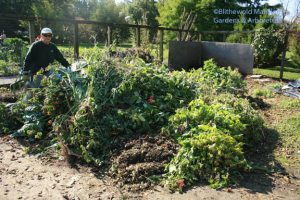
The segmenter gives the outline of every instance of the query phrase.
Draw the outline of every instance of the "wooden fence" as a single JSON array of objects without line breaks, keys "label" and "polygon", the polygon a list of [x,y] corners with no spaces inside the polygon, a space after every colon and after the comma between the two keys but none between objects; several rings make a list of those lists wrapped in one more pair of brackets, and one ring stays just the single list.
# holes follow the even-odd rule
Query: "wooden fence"
[{"label": "wooden fence", "polygon": [[[144,25],[129,24],[111,23],[107,23],[95,21],[87,20],[65,19],[58,19],[48,18],[36,17],[14,16],[1,16],[0,14],[0,19],[5,20],[19,20],[28,21],[29,26],[28,28],[30,43],[34,42],[35,37],[34,26],[34,22],[37,20],[44,20],[49,22],[60,23],[68,23],[73,24],[74,28],[74,39],[73,43],[74,49],[74,58],[77,59],[79,58],[79,47],[80,43],[79,38],[79,24],[91,24],[100,26],[107,27],[107,44],[111,45],[113,40],[112,35],[114,28],[123,27],[134,28],[136,31],[136,36],[135,43],[137,47],[141,47],[141,29],[153,29],[158,31],[159,35],[159,59],[162,63],[163,59],[164,39],[164,31],[172,31],[177,32],[179,36],[180,41],[182,33],[187,32],[194,35],[198,35],[197,40],[201,41],[202,36],[205,34],[222,34],[225,41],[226,35],[239,32],[241,31],[197,31],[199,32],[180,29],[175,28],[159,27],[155,27]],[[243,33],[253,33],[253,31],[243,31]]]}]

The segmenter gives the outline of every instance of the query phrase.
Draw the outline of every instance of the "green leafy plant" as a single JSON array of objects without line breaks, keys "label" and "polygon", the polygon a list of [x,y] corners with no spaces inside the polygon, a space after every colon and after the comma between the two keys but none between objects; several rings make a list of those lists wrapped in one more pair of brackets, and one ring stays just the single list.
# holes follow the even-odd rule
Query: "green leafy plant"
[{"label": "green leafy plant", "polygon": [[2,134],[6,134],[13,133],[11,132],[22,125],[22,113],[20,112],[21,110],[19,106],[15,104],[10,104],[6,105],[0,102],[0,135]]},{"label": "green leafy plant", "polygon": [[249,147],[255,147],[266,139],[266,137],[263,132],[264,132],[264,122],[258,111],[255,110],[251,105],[248,100],[243,98],[239,98],[231,94],[227,93],[228,94],[222,94],[214,97],[212,101],[208,104],[213,104],[218,103],[222,105],[236,115],[239,116],[240,121],[245,127],[245,128],[241,133],[243,136],[243,140],[244,146]]},{"label": "green leafy plant", "polygon": [[181,191],[187,186],[191,185],[196,181],[201,180],[208,181],[213,188],[217,188],[227,186],[230,182],[233,175],[240,169],[246,168],[247,164],[243,154],[242,144],[238,142],[232,137],[213,127],[207,126],[202,126],[197,130],[202,131],[192,136],[191,138],[182,140],[180,142],[181,147],[178,153],[166,167],[168,169],[166,183],[170,188]]},{"label": "green leafy plant", "polygon": [[241,74],[235,69],[220,67],[211,59],[204,62],[203,71],[201,68],[196,70],[192,70],[191,72],[187,74],[187,78],[194,86],[198,94],[209,98],[210,95],[221,93],[231,93],[237,95],[243,95],[246,91],[246,86],[245,81],[241,78]]},{"label": "green leafy plant", "polygon": [[240,121],[240,117],[232,112],[232,110],[218,103],[210,105],[205,104],[202,99],[196,99],[189,103],[188,107],[184,108],[177,109],[175,115],[170,116],[168,125],[166,129],[163,129],[169,134],[173,135],[177,138],[182,138],[189,137],[194,134],[197,134],[198,127],[202,125],[208,125],[213,126],[217,128],[223,132],[228,134],[234,137],[239,138],[241,133],[244,129],[244,125]]},{"label": "green leafy plant", "polygon": [[45,124],[46,126],[47,120],[45,116],[44,116],[42,112],[41,91],[37,90],[32,90],[34,91],[30,91],[23,95],[23,99],[19,100],[19,107],[21,107],[22,118],[23,126],[14,132],[13,135],[15,137],[27,137],[33,139],[41,139],[43,134],[43,133],[47,132],[46,129]]},{"label": "green leafy plant", "polygon": [[18,38],[6,38],[4,41],[4,45],[0,45],[0,73],[4,75],[9,75],[16,74],[20,71],[20,67],[23,63],[23,58],[25,57],[26,51],[26,42]]}]

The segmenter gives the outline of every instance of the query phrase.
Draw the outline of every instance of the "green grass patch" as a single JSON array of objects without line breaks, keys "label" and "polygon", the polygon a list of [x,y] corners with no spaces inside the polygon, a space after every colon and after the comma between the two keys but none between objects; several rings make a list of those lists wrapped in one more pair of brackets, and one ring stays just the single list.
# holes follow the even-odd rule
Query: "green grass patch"
[{"label": "green grass patch", "polygon": [[[273,78],[279,78],[280,76],[280,72],[279,70],[265,69],[254,68],[253,71],[254,74],[259,74],[267,76]],[[283,75],[283,79],[290,80],[298,80],[296,79],[300,78],[300,73],[284,71]]]},{"label": "green grass patch", "polygon": [[277,156],[279,161],[283,163],[283,164],[287,164],[295,166],[296,168],[300,168],[300,164],[299,162],[295,162],[295,160],[299,159],[300,153],[300,114],[299,112],[295,114],[290,116],[285,119],[280,123],[276,125],[276,129],[280,132],[280,138],[282,145],[282,150]]},{"label": "green grass patch", "polygon": [[[300,73],[300,68],[285,67],[284,68],[284,72],[287,72]],[[268,68],[268,69],[276,71],[280,71],[281,66],[276,66],[272,68]]]},{"label": "green grass patch", "polygon": [[300,99],[290,99],[286,101],[281,101],[278,106],[279,108],[292,109],[300,109]]},{"label": "green grass patch", "polygon": [[267,83],[263,85],[260,85],[254,88],[250,91],[249,92],[250,95],[254,97],[259,97],[270,98],[274,98],[274,89],[278,88],[282,88],[281,87],[286,84],[279,82],[281,83],[275,83],[277,84],[271,83]]},{"label": "green grass patch", "polygon": [[261,89],[256,89],[253,91],[253,95],[254,97],[258,97],[273,98],[274,97],[273,92],[272,90],[265,88]]},{"label": "green grass patch", "polygon": [[279,162],[284,165],[288,165],[291,164],[291,160],[286,157],[286,156],[281,154],[277,154],[276,157]]}]

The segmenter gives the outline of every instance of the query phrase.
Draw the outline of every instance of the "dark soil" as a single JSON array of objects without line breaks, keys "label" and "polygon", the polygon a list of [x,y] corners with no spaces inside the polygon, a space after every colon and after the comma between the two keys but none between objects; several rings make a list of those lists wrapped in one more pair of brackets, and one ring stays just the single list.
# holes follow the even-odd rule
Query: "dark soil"
[{"label": "dark soil", "polygon": [[160,175],[164,173],[164,165],[167,164],[176,153],[177,152],[176,148],[177,148],[176,142],[172,139],[166,136],[160,135],[142,135],[132,140],[132,139],[120,146],[120,148],[117,154],[111,158],[112,167],[111,168],[110,173],[112,177],[116,178],[116,182],[119,182],[121,186],[126,186],[124,187],[130,190],[138,190],[147,188],[155,183]]},{"label": "dark soil", "polygon": [[4,92],[0,94],[0,102],[11,103],[13,103],[17,101],[18,100],[18,96],[19,95],[6,92]]}]

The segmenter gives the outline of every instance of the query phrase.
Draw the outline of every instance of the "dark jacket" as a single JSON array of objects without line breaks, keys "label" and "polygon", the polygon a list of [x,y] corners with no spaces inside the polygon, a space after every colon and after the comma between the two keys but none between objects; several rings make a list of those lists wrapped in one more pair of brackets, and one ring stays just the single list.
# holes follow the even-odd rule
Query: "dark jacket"
[{"label": "dark jacket", "polygon": [[53,43],[47,44],[46,44],[41,41],[37,41],[32,44],[26,56],[25,60],[25,64],[24,71],[28,71],[30,70],[32,74],[34,74],[38,71],[43,68],[44,69],[51,63],[55,60],[56,60],[66,67],[70,65],[67,60],[66,60],[58,49]]}]

